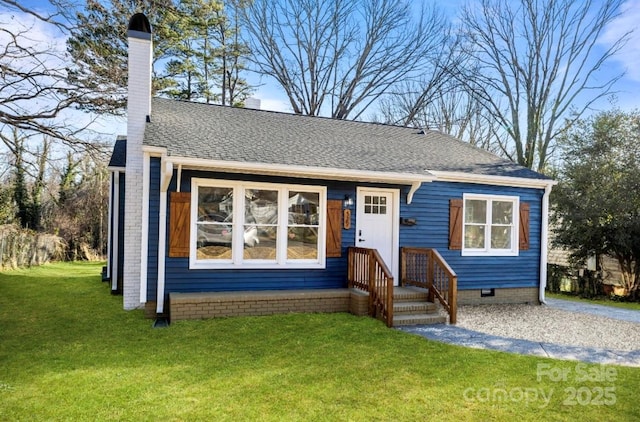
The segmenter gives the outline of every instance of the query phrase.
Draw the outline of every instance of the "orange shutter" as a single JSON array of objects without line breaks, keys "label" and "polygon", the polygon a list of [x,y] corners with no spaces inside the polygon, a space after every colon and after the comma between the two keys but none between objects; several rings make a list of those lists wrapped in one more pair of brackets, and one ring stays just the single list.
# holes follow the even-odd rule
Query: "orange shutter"
[{"label": "orange shutter", "polygon": [[462,250],[462,244],[463,204],[463,199],[450,199],[449,220],[449,249],[454,250]]},{"label": "orange shutter", "polygon": [[326,235],[326,257],[341,257],[341,253],[342,247],[341,243],[342,223],[342,200],[327,200],[327,215],[326,222],[327,220]]},{"label": "orange shutter", "polygon": [[520,203],[520,207],[519,226],[519,250],[528,250],[530,246],[530,238],[529,234],[530,220],[530,203]]},{"label": "orange shutter", "polygon": [[170,192],[169,246],[169,257],[189,257],[190,214],[190,200],[191,194],[188,192]]}]

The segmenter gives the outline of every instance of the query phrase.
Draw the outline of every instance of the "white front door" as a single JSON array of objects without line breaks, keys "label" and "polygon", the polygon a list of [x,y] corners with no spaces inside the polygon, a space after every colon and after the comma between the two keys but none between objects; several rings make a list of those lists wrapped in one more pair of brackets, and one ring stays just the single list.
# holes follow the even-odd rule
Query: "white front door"
[{"label": "white front door", "polygon": [[394,285],[398,285],[398,239],[399,217],[398,211],[399,207],[399,191],[392,189],[357,188],[356,233],[355,246],[377,249],[381,257],[394,276]]}]

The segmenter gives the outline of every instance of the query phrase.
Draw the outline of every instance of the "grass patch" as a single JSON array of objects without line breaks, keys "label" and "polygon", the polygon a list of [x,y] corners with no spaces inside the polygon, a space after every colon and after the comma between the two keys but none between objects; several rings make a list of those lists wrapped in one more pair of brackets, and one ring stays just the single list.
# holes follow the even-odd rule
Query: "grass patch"
[{"label": "grass patch", "polygon": [[[325,421],[506,420],[532,421],[545,420],[618,421],[640,420],[640,406],[636,398],[640,387],[640,368],[612,367],[615,377],[595,377],[608,367],[567,362],[446,345],[387,328],[376,320],[343,314],[282,315],[270,317],[244,317],[178,322],[165,329],[153,329],[141,311],[124,312],[121,308],[121,297],[110,296],[108,286],[100,281],[100,264],[57,264],[33,269],[0,273],[0,420],[160,420],[175,421],[302,420]],[[548,364],[553,371],[566,372],[566,380],[555,382],[548,377],[536,378],[539,364]],[[585,369],[594,375],[590,382],[578,379]],[[602,388],[614,387],[613,397],[600,395]],[[571,399],[572,389],[579,393]]]},{"label": "grass patch", "polygon": [[546,292],[545,295],[550,298],[566,300],[607,306],[625,309],[640,311],[640,303],[630,302],[624,302],[608,299],[610,298],[595,298],[591,299],[583,298],[571,294],[557,293]]}]

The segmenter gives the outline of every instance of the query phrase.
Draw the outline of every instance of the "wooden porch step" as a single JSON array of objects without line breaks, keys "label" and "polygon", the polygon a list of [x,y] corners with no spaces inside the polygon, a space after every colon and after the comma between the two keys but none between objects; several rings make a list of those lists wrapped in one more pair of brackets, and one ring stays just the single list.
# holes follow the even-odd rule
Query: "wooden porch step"
[{"label": "wooden porch step", "polygon": [[424,301],[398,302],[394,302],[394,315],[426,314],[430,314],[437,313],[437,308],[436,304],[429,302]]},{"label": "wooden porch step", "polygon": [[394,326],[410,325],[433,324],[446,323],[446,317],[438,314],[411,314],[409,315],[394,315],[393,322]]}]

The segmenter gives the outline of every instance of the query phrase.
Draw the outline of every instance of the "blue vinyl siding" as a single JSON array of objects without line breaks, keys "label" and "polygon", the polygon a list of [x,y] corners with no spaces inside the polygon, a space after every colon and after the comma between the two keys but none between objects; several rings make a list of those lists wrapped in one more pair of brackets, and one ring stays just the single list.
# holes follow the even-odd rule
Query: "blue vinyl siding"
[{"label": "blue vinyl siding", "polygon": [[118,226],[117,230],[119,242],[118,243],[118,267],[116,272],[117,278],[117,292],[121,293],[123,288],[124,258],[124,246],[125,210],[125,173],[119,173],[119,198],[118,221]]},{"label": "blue vinyl siding", "polygon": [[[342,244],[343,252],[341,258],[326,258],[326,269],[272,269],[189,270],[189,258],[166,258],[165,277],[165,293],[173,292],[267,290],[346,288],[347,260],[346,249],[354,244],[355,234],[355,206],[352,210],[351,230],[342,230]],[[356,184],[348,182],[299,179],[191,171],[184,170],[182,174],[181,192],[190,192],[192,177],[235,180],[288,184],[319,185],[327,187],[327,200],[343,200],[346,194],[355,199]],[[159,182],[153,180],[159,180],[159,160],[151,159],[151,176],[149,216],[150,221],[149,242],[148,300],[153,301],[156,296],[157,264],[157,249],[158,239],[157,218],[159,211]],[[177,177],[175,172],[168,191],[175,191]]]},{"label": "blue vinyl siding", "polygon": [[144,183],[149,183],[148,232],[148,261],[147,284],[147,301],[155,301],[157,293],[158,255],[159,216],[160,188],[160,172],[161,160],[158,158],[150,158],[150,180]]},{"label": "blue vinyl siding", "polygon": [[109,224],[111,228],[109,239],[109,249],[107,252],[108,256],[107,257],[109,264],[109,272],[108,277],[111,279],[113,275],[117,270],[113,268],[113,262],[114,253],[113,246],[114,244],[115,234],[118,228],[115,225],[115,217],[117,210],[114,209],[115,202],[114,198],[115,188],[115,178],[114,173],[110,172],[110,177],[109,204],[111,208],[111,214],[109,217]]},{"label": "blue vinyl siding", "polygon": [[[459,275],[459,289],[522,287],[536,287],[539,282],[540,216],[543,190],[442,182],[424,183],[415,194],[411,205],[406,205],[407,186],[368,184],[344,181],[335,181],[193,171],[184,170],[182,174],[181,192],[190,192],[192,177],[264,182],[286,184],[321,185],[327,187],[327,199],[342,199],[349,194],[356,202],[356,187],[361,186],[395,188],[401,189],[400,208],[400,217],[416,218],[416,226],[400,226],[400,246],[408,246],[436,248]],[[530,250],[521,251],[518,257],[461,257],[461,251],[448,251],[449,198],[462,198],[463,193],[520,196],[521,202],[530,202]],[[356,208],[355,204],[352,208],[351,230],[342,230],[342,258],[326,258],[326,269],[259,269],[189,270],[189,258],[166,258],[165,293],[174,292],[308,289],[346,288],[347,258],[346,248],[354,245]],[[156,297],[160,161],[154,158],[151,162],[151,174],[149,214],[149,245],[148,300],[153,301]],[[175,172],[168,191],[175,191],[177,176]]]},{"label": "blue vinyl siding", "polygon": [[[539,268],[541,221],[541,203],[544,190],[443,182],[424,183],[415,194],[411,205],[407,205],[405,200],[401,201],[401,217],[415,217],[418,223],[414,226],[400,226],[400,246],[407,246],[436,248],[457,274],[459,289],[537,287],[539,283]],[[448,250],[449,210],[449,199],[462,198],[464,193],[495,195],[520,196],[520,202],[530,203],[530,245],[529,250],[519,252],[518,256],[513,257],[469,256],[462,256],[461,250]]]}]

